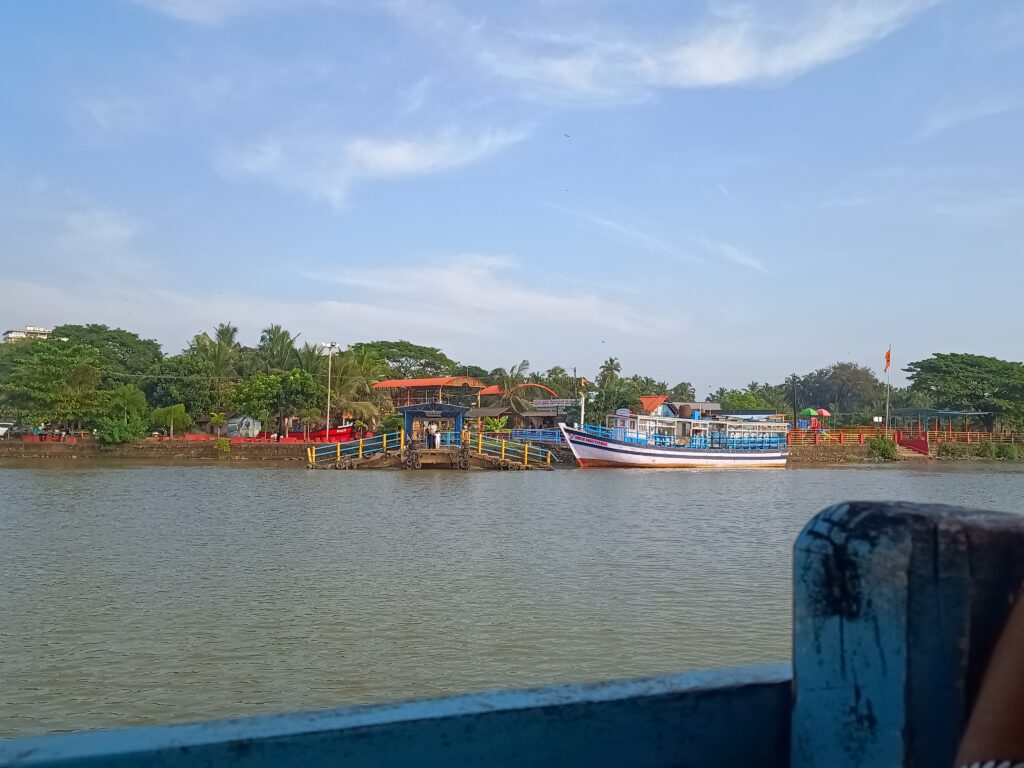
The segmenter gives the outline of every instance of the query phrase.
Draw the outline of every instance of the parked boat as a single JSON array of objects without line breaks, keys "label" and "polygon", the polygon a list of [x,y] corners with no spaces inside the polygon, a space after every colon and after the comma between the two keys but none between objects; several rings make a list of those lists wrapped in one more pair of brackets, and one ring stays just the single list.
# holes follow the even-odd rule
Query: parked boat
[{"label": "parked boat", "polygon": [[607,418],[608,426],[586,424],[581,427],[570,427],[564,424],[558,425],[580,467],[689,468],[785,467],[788,457],[787,434],[789,427],[786,422],[762,418],[730,417],[719,419],[678,418],[619,412]]}]

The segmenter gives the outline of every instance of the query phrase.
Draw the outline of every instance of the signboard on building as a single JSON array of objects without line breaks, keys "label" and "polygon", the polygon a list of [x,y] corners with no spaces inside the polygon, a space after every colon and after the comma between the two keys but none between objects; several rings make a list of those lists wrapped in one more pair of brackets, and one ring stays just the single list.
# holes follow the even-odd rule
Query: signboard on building
[{"label": "signboard on building", "polygon": [[577,400],[573,399],[534,399],[533,404],[534,410],[557,410],[561,408],[570,407],[577,404]]}]

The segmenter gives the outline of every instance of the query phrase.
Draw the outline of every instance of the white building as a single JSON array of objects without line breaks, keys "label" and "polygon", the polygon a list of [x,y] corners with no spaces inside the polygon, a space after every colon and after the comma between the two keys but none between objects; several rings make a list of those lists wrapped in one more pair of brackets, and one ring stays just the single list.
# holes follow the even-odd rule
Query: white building
[{"label": "white building", "polygon": [[48,339],[52,332],[52,329],[48,329],[32,326],[27,326],[22,330],[8,330],[3,333],[3,343],[7,343],[30,339]]}]

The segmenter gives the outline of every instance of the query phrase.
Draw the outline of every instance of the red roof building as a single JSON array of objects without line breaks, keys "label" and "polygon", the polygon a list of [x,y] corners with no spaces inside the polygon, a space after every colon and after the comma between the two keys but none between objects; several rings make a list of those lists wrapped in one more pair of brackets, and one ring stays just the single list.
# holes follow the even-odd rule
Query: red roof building
[{"label": "red roof building", "polygon": [[640,396],[639,398],[644,415],[651,415],[654,411],[668,400],[668,395],[649,395],[647,396]]},{"label": "red roof building", "polygon": [[476,378],[465,376],[445,376],[413,379],[393,379],[381,381],[371,385],[374,390],[389,390],[392,402],[396,407],[431,402],[445,403],[455,396],[459,396],[460,399],[475,398],[479,391],[485,388],[485,384]]}]

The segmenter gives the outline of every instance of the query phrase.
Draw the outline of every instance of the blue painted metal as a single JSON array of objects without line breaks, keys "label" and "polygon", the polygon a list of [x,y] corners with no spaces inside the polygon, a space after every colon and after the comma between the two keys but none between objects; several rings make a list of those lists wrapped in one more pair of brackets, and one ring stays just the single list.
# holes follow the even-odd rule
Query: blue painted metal
[{"label": "blue painted metal", "polygon": [[404,428],[407,435],[413,435],[414,421],[430,421],[440,419],[454,419],[454,429],[455,433],[462,433],[464,426],[464,415],[469,409],[468,407],[458,406],[446,403],[431,402],[397,407],[395,411],[403,415],[404,423]]},{"label": "blue painted metal", "polygon": [[514,429],[511,433],[512,439],[523,442],[561,444],[565,441],[560,430],[556,429]]},{"label": "blue painted metal", "polygon": [[926,768],[951,765],[982,668],[1024,575],[1024,516],[904,503],[848,503],[828,509],[812,520],[796,541],[794,563],[794,705],[792,729],[793,768],[857,768],[891,766]]},{"label": "blue painted metal", "polygon": [[[329,464],[337,461],[339,446],[342,458],[357,458],[360,453],[360,439],[339,443],[330,443],[317,445],[314,449],[314,459],[316,464]],[[394,432],[362,439],[362,454],[364,458],[377,454],[385,450],[398,452],[400,443],[400,432]]]},{"label": "blue painted metal", "polygon": [[750,766],[777,768],[788,766],[789,665],[767,666],[696,672],[655,679],[559,687],[530,691],[491,692],[448,699],[197,724],[66,735],[0,742],[0,765],[73,768],[157,766],[161,768],[214,768],[225,766],[384,768],[403,766],[573,767]]}]

